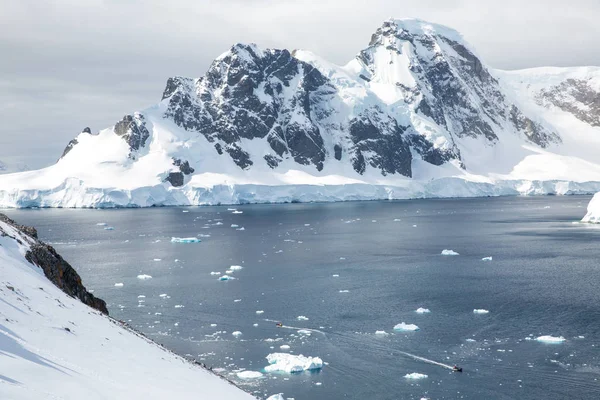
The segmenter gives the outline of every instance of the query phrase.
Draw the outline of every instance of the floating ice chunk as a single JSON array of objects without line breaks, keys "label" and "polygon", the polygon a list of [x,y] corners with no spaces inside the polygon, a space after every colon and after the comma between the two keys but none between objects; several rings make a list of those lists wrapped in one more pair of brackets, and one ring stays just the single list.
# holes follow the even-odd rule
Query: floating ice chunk
[{"label": "floating ice chunk", "polygon": [[217,222],[213,225],[218,226],[223,225],[223,223],[219,221],[220,222]]},{"label": "floating ice chunk", "polygon": [[450,256],[454,256],[459,255],[459,253],[449,249],[444,249],[443,251],[442,249],[441,255]]},{"label": "floating ice chunk", "polygon": [[103,228],[105,229],[103,230],[107,230],[111,231],[114,230],[114,227],[108,226]]},{"label": "floating ice chunk", "polygon": [[234,331],[233,333],[232,331],[232,335],[236,337],[242,336],[242,332],[238,331]]},{"label": "floating ice chunk", "polygon": [[411,226],[414,228],[418,227],[417,226],[416,224]]},{"label": "floating ice chunk", "polygon": [[401,220],[402,219],[396,218],[392,221],[395,222],[400,222]]},{"label": "floating ice chunk", "polygon": [[141,274],[136,277],[141,280],[145,280],[152,279],[152,276],[144,274]]},{"label": "floating ice chunk", "polygon": [[309,320],[309,318],[305,316],[301,316],[303,315],[297,317],[298,322],[299,321],[305,321]]},{"label": "floating ice chunk", "polygon": [[185,237],[187,238],[179,237],[172,237],[171,240],[172,243],[199,243],[202,241],[198,238],[194,237]]},{"label": "floating ice chunk", "polygon": [[243,267],[239,265],[231,265],[229,269],[233,271],[237,271],[243,269]]},{"label": "floating ice chunk", "polygon": [[238,231],[245,231],[245,228],[244,227],[240,227],[240,228],[235,229]]},{"label": "floating ice chunk", "polygon": [[163,260],[159,258],[154,258],[153,261],[157,262]]},{"label": "floating ice chunk", "polygon": [[375,333],[375,335],[382,336],[386,336],[390,334],[383,330],[377,330]]},{"label": "floating ice chunk", "polygon": [[535,340],[539,342],[547,343],[552,344],[558,344],[564,342],[566,339],[562,336],[556,337],[549,335],[544,335],[536,338]]},{"label": "floating ice chunk", "polygon": [[414,311],[417,313],[422,314],[426,313],[430,313],[430,310],[429,309],[421,307]]},{"label": "floating ice chunk", "polygon": [[216,327],[218,325],[214,323],[213,323],[209,325],[212,327]]},{"label": "floating ice chunk", "polygon": [[282,345],[281,344],[280,349],[285,350],[289,350],[290,348],[290,346],[288,345]]},{"label": "floating ice chunk", "polygon": [[311,335],[312,333],[312,331],[304,329],[301,329],[297,331],[299,334],[304,335]]},{"label": "floating ice chunk", "polygon": [[473,312],[475,314],[488,314],[489,312],[488,310],[484,309],[474,309]]},{"label": "floating ice chunk", "polygon": [[125,285],[122,283],[115,283],[114,286],[117,287],[122,287]]},{"label": "floating ice chunk", "polygon": [[226,270],[225,272],[226,274],[230,274],[234,272],[231,270]]},{"label": "floating ice chunk", "polygon": [[226,281],[235,279],[236,278],[227,275],[223,275],[218,278],[219,281]]},{"label": "floating ice chunk", "polygon": [[350,291],[348,290],[344,290],[346,289],[342,290],[339,290],[339,293],[347,293]]},{"label": "floating ice chunk", "polygon": [[189,213],[189,210],[182,210],[183,213]]},{"label": "floating ice chunk", "polygon": [[240,226],[236,224],[231,224],[231,228],[237,228]]},{"label": "floating ice chunk", "polygon": [[484,257],[483,256],[482,261],[492,261],[493,259],[493,257],[491,256],[486,256],[488,257]]},{"label": "floating ice chunk", "polygon": [[144,298],[147,296],[143,295],[139,295],[136,297],[140,298]]},{"label": "floating ice chunk", "polygon": [[235,210],[231,213],[234,214],[242,214],[243,212],[244,211]]},{"label": "floating ice chunk", "polygon": [[95,225],[99,226],[105,226],[108,224],[105,222],[100,222]]},{"label": "floating ice chunk", "polygon": [[199,234],[198,237],[203,238],[208,238],[212,236],[209,234]]},{"label": "floating ice chunk", "polygon": [[413,373],[407,374],[403,377],[407,379],[411,379],[415,380],[428,378],[428,375],[414,372]]},{"label": "floating ice chunk", "polygon": [[266,400],[285,400],[285,399],[282,394],[283,393],[278,393],[280,394],[275,394],[268,397]]},{"label": "floating ice chunk", "polygon": [[262,310],[258,310],[257,309],[256,314],[262,314],[265,312]]},{"label": "floating ice chunk", "polygon": [[469,342],[475,342],[476,340],[469,338],[468,338],[464,341]]},{"label": "floating ice chunk", "polygon": [[234,302],[240,302],[243,300],[239,299],[234,299]]},{"label": "floating ice chunk", "polygon": [[254,323],[253,326],[253,327],[257,327],[260,325],[258,323]]},{"label": "floating ice chunk", "polygon": [[417,325],[413,324],[407,324],[403,322],[402,323],[395,325],[393,329],[395,330],[404,331],[415,331],[419,330],[419,327]]},{"label": "floating ice chunk", "polygon": [[333,274],[332,277],[339,277],[339,274]]},{"label": "floating ice chunk", "polygon": [[210,272],[210,275],[221,275],[221,272],[217,272],[214,271]]},{"label": "floating ice chunk", "polygon": [[174,308],[184,308],[184,305],[175,305]]},{"label": "floating ice chunk", "polygon": [[234,208],[229,208],[226,210],[231,211],[235,211],[238,209]]},{"label": "floating ice chunk", "polygon": [[303,225],[306,227],[310,226],[310,223],[307,223]]},{"label": "floating ice chunk", "polygon": [[270,365],[267,366],[263,369],[267,372],[279,372],[294,373],[312,370],[320,370],[323,366],[323,362],[321,358],[317,357],[306,357],[302,355],[294,355],[286,353],[271,353],[266,358]]},{"label": "floating ice chunk", "polygon": [[264,378],[264,376],[261,372],[255,371],[241,371],[243,372],[238,372],[237,375],[240,379],[259,379]]},{"label": "floating ice chunk", "polygon": [[158,296],[161,298],[166,298],[169,296],[165,293],[161,294]]}]

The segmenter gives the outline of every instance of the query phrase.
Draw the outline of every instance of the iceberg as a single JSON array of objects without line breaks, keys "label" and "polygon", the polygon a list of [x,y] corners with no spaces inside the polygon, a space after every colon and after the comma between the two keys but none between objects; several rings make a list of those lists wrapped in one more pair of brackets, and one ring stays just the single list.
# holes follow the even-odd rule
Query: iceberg
[{"label": "iceberg", "polygon": [[171,240],[172,243],[197,243],[201,242],[201,240],[195,237],[189,237],[185,238],[181,237],[172,237]]},{"label": "iceberg", "polygon": [[294,355],[286,353],[271,353],[266,358],[270,365],[267,366],[263,369],[267,372],[277,372],[296,373],[304,371],[318,370],[323,367],[323,362],[321,358],[317,357],[306,357],[302,355]]},{"label": "iceberg", "polygon": [[241,379],[259,379],[264,378],[264,376],[261,372],[255,371],[242,371],[237,373],[237,376]]},{"label": "iceberg", "polygon": [[419,327],[417,325],[413,324],[407,324],[403,322],[402,323],[395,325],[393,329],[395,330],[402,331],[415,331],[419,330]]},{"label": "iceberg", "polygon": [[226,281],[235,279],[236,278],[227,275],[223,275],[218,278],[219,281]]},{"label": "iceberg", "polygon": [[298,322],[299,321],[305,321],[309,320],[309,318],[305,316],[301,316],[303,315],[297,317]]},{"label": "iceberg", "polygon": [[377,330],[375,333],[375,335],[382,336],[386,336],[390,334],[383,330]]},{"label": "iceberg", "polygon": [[233,271],[237,271],[243,269],[243,267],[239,265],[231,265],[229,269]]},{"label": "iceberg", "polygon": [[407,374],[403,378],[416,380],[420,379],[423,379],[428,377],[428,375],[414,372],[413,373]]},{"label": "iceberg", "polygon": [[488,310],[484,309],[474,309],[473,312],[475,314],[488,314],[489,312]]},{"label": "iceberg", "polygon": [[587,214],[583,217],[582,222],[593,223],[600,223],[600,192],[597,192],[590,201],[587,207]]},{"label": "iceberg", "polygon": [[278,393],[280,394],[275,394],[268,397],[266,400],[285,400],[285,399],[282,394],[283,393]]},{"label": "iceberg", "polygon": [[242,336],[242,332],[238,331],[234,331],[233,333],[232,331],[232,335],[236,337]]},{"label": "iceberg", "polygon": [[289,350],[290,348],[290,346],[288,345],[281,345],[280,348],[282,350]]},{"label": "iceberg", "polygon": [[558,344],[563,342],[567,340],[562,336],[556,337],[549,335],[544,335],[536,338],[535,340],[539,342],[547,343],[552,344]]},{"label": "iceberg", "polygon": [[144,274],[141,274],[137,276],[138,279],[143,280],[152,279],[152,276]]},{"label": "iceberg", "polygon": [[443,251],[442,249],[441,255],[448,256],[455,256],[459,255],[459,253],[449,249],[444,249]]},{"label": "iceberg", "polygon": [[430,313],[430,310],[429,309],[421,307],[414,311],[417,313],[422,314],[426,313]]}]

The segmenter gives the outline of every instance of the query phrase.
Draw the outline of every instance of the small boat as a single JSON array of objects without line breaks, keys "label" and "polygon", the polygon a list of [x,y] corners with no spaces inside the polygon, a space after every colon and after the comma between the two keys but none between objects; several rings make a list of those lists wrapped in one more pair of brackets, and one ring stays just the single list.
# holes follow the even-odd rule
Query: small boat
[{"label": "small boat", "polygon": [[462,367],[459,367],[455,365],[452,370],[454,372],[463,372],[463,371]]}]

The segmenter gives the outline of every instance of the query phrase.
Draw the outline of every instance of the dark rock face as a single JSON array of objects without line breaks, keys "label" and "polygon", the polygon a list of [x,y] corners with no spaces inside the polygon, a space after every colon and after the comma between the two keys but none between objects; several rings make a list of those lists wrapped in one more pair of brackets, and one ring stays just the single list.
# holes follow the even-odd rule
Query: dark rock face
[{"label": "dark rock face", "polygon": [[170,78],[163,95],[170,96],[165,116],[187,130],[200,132],[211,142],[215,142],[226,151],[240,168],[247,169],[258,160],[251,160],[249,154],[240,147],[240,139],[266,138],[273,151],[280,157],[290,157],[300,164],[315,166],[318,170],[322,169],[326,153],[323,148],[323,140],[318,122],[328,114],[325,100],[335,94],[335,89],[317,69],[295,58],[286,50],[259,50],[255,46],[237,44],[226,55],[214,61],[205,76],[196,81],[183,78]]},{"label": "dark rock face", "polygon": [[[108,315],[108,311],[106,307],[106,303],[102,300],[89,293],[83,285],[80,277],[70,264],[66,261],[57,253],[53,247],[42,242],[37,239],[37,232],[34,228],[19,225],[4,214],[0,214],[0,221],[4,222],[12,226],[28,237],[28,243],[30,248],[24,257],[31,263],[39,267],[43,270],[46,277],[55,285],[68,295],[77,298],[87,305],[103,313]],[[0,230],[0,235],[6,236],[6,233]],[[13,239],[21,241],[18,237]]]},{"label": "dark rock face", "polygon": [[334,158],[339,161],[340,159],[341,161],[342,153],[342,148],[340,145],[336,144],[335,146],[334,144]]},{"label": "dark rock face", "polygon": [[187,160],[184,161],[180,159],[174,158],[173,159],[173,165],[178,166],[181,172],[186,175],[189,175],[195,172],[194,168],[192,168]]},{"label": "dark rock face", "polygon": [[134,115],[125,115],[122,120],[116,123],[114,129],[115,133],[123,138],[129,146],[130,150],[130,158],[135,158],[135,152],[144,146],[150,134],[145,125],[145,120],[142,114],[137,113]]},{"label": "dark rock face", "polygon": [[525,116],[523,114],[516,106],[512,106],[510,112],[510,120],[520,131],[524,133],[531,142],[535,143],[544,148],[553,143],[559,143],[562,141],[558,135],[545,129],[543,126],[531,120]]},{"label": "dark rock face", "polygon": [[165,180],[165,181],[170,182],[172,186],[177,187],[183,186],[184,182],[184,176],[182,172],[170,172]]},{"label": "dark rock face", "polygon": [[412,177],[411,165],[412,157],[408,142],[403,137],[404,128],[399,127],[395,119],[394,119],[375,108],[364,113],[350,122],[350,134],[354,145],[353,149],[354,159],[353,168],[360,174],[364,173],[366,163],[381,170],[382,175],[393,174],[397,173],[408,177]]},{"label": "dark rock face", "polygon": [[588,81],[579,79],[568,79],[563,82],[549,89],[541,91],[538,95],[536,100],[541,105],[546,105],[550,104],[572,114],[580,120],[596,127],[600,126],[600,92],[595,91]]}]

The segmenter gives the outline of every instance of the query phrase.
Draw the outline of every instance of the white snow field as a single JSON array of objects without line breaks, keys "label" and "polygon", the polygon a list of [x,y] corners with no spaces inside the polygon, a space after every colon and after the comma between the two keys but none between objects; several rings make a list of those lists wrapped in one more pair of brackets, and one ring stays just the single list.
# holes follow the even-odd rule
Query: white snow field
[{"label": "white snow field", "polygon": [[294,355],[286,353],[271,353],[266,358],[269,363],[270,364],[263,369],[267,372],[278,372],[295,373],[305,371],[322,369],[323,365],[323,362],[321,358],[317,357],[308,357],[301,355]]},{"label": "white snow field", "polygon": [[[356,44],[358,56],[344,66],[335,65],[305,50],[293,51],[293,57],[316,68],[332,84],[333,99],[327,103],[336,112],[318,123],[323,134],[325,158],[322,169],[296,162],[288,154],[273,169],[262,159],[272,151],[266,137],[242,138],[238,143],[253,161],[253,166],[241,169],[227,153],[220,154],[203,134],[193,129],[186,130],[165,115],[171,99],[167,97],[157,104],[131,115],[143,120],[149,136],[141,148],[131,155],[129,145],[116,133],[114,126],[93,133],[81,132],[69,152],[54,165],[39,170],[0,175],[0,207],[146,207],[154,205],[196,205],[268,202],[295,202],[517,195],[565,194],[588,194],[600,191],[600,126],[578,115],[577,110],[595,116],[586,101],[567,95],[563,96],[563,108],[539,95],[571,81],[583,82],[591,94],[600,92],[600,67],[542,68],[514,71],[494,70],[483,63],[478,65],[497,81],[491,90],[497,89],[509,108],[501,110],[503,117],[494,123],[491,116],[480,118],[490,123],[497,138],[489,140],[472,130],[457,136],[418,109],[414,96],[424,96],[417,83],[428,85],[413,67],[422,60],[448,61],[455,67],[462,63],[471,64],[446,43],[452,41],[477,54],[458,32],[443,26],[413,19],[387,20],[403,31],[426,38],[436,45],[429,49],[406,40],[392,40],[385,46],[365,49],[371,58],[369,65],[361,64],[361,44]],[[333,144],[347,139],[342,132],[349,120],[374,106],[393,116],[399,125],[410,127],[411,134],[427,139],[437,149],[447,150],[455,145],[460,152],[462,164],[455,159],[435,166],[416,154],[410,163],[412,179],[396,173],[385,174],[367,162],[364,173],[355,171],[349,156],[345,155],[338,161],[333,157]],[[543,147],[536,144],[510,124],[509,105],[517,106],[534,123],[557,136]],[[175,187],[165,181],[168,173],[178,171],[172,159],[186,160],[194,171],[186,176],[182,186]],[[273,100],[259,87],[253,89],[253,96],[265,104]],[[466,84],[467,97],[481,100],[478,86]],[[204,81],[189,79],[191,95]],[[216,102],[227,102],[220,88],[213,93]],[[214,65],[221,63],[240,44],[216,59]],[[294,90],[287,90],[284,101],[290,102]],[[461,126],[464,121],[457,119],[448,124]],[[258,54],[265,54],[261,48],[251,45]],[[293,114],[293,118],[302,120],[302,115]]]},{"label": "white snow field", "polygon": [[[23,400],[58,399],[62,400],[151,399],[228,399],[232,400],[253,399],[253,397],[224,380],[170,352],[146,338],[62,292],[47,279],[41,269],[25,260],[24,256],[31,239],[5,223],[0,221],[0,358],[0,399]],[[11,238],[18,238],[22,244]],[[2,236],[3,232],[11,236]]]}]

